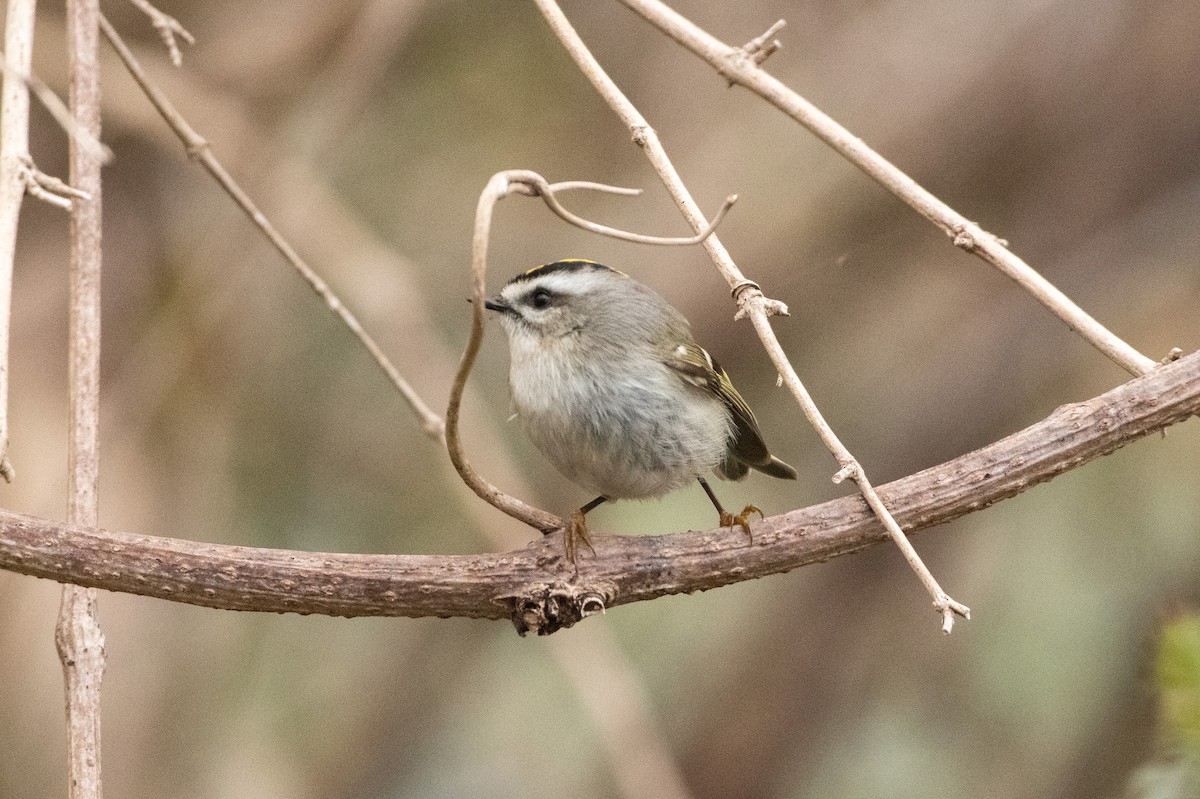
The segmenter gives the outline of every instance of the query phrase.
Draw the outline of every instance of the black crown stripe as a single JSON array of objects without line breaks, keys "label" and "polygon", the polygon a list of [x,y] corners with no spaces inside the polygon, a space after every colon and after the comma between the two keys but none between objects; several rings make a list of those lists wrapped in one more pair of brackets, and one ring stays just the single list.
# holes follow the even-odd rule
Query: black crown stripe
[{"label": "black crown stripe", "polygon": [[558,261],[537,266],[513,278],[508,282],[511,284],[528,281],[542,276],[559,272],[598,270],[608,271],[622,277],[627,277],[623,273],[597,262],[585,259],[563,259]]}]

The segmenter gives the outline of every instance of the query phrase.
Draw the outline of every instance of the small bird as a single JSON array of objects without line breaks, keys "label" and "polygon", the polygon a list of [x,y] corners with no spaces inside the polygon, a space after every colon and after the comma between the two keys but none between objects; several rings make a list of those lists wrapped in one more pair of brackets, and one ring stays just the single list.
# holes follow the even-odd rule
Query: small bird
[{"label": "small bird", "polygon": [[567,558],[574,564],[579,541],[591,548],[584,515],[607,500],[657,498],[697,479],[719,513],[721,526],[739,525],[749,533],[748,515],[761,510],[749,505],[737,516],[727,513],[702,475],[712,470],[725,479],[741,480],[751,468],[780,479],[796,479],[795,469],[769,453],[753,413],[719,364],[694,341],[687,319],[656,292],[619,271],[591,260],[569,259],[542,265],[516,276],[484,305],[499,314],[510,344],[510,387],[517,418],[538,449],[571,481],[600,495],[574,512],[564,533]]}]

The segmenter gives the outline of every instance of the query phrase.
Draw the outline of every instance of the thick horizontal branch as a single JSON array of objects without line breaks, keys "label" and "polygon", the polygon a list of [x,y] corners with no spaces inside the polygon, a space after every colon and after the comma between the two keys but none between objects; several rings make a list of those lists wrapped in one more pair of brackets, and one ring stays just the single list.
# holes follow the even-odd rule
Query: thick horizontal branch
[{"label": "thick horizontal branch", "polygon": [[[563,561],[558,536],[538,540],[521,550],[495,554],[440,556],[330,554],[230,546],[91,529],[0,511],[0,568],[54,580],[224,609],[353,616],[512,618],[520,631],[552,632],[600,609],[674,593],[691,592],[786,571],[887,541],[886,533],[860,496],[851,496],[771,517],[754,525],[752,547],[741,530],[721,530],[650,537],[594,536],[595,557],[582,557],[577,576]],[[978,510],[1200,412],[1200,351],[1163,366],[1091,400],[1060,407],[1046,419],[982,449],[880,487],[879,492],[907,532],[915,532]]]}]

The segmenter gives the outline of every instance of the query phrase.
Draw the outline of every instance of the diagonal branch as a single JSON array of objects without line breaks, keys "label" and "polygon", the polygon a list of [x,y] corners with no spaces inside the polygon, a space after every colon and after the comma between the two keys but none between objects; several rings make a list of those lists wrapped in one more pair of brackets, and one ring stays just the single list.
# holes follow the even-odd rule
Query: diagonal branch
[{"label": "diagonal branch", "polygon": [[259,229],[267,239],[368,351],[417,416],[426,434],[436,439],[444,438],[444,423],[407,382],[381,348],[322,278],[300,255],[274,226],[215,156],[208,142],[188,122],[165,95],[149,78],[132,52],[107,19],[100,15],[100,28],[144,93],[184,145],[189,155],[201,164]]},{"label": "diagonal branch", "polygon": [[[223,609],[351,616],[455,616],[513,620],[521,631],[551,632],[579,620],[590,603],[602,602],[609,607],[679,593],[693,592],[782,572],[852,552],[887,540],[887,535],[859,497],[851,496],[771,517],[755,526],[755,547],[747,548],[741,531],[718,530],[651,537],[592,536],[596,551],[584,574],[564,582],[556,573],[562,549],[544,539],[512,552],[465,556],[420,556],[311,553],[220,545],[99,530],[0,511],[0,568],[45,578]],[[878,488],[897,519],[910,534],[982,509],[1200,412],[1200,351],[1163,366],[1088,401],[1062,406],[1042,421],[986,447]]]},{"label": "diagonal branch", "polygon": [[[723,77],[754,92],[799,123],[951,237],[953,244],[981,258],[1024,288],[1065,323],[1128,372],[1139,376],[1157,364],[1107,329],[1005,246],[1004,242],[954,210],[884,158],[856,136],[762,68],[754,48],[758,38],[743,48],[725,44],[659,0],[621,0],[624,4],[681,45],[708,63]],[[764,37],[778,30],[778,22]]]},{"label": "diagonal branch", "polygon": [[[788,315],[784,303],[765,297],[758,284],[744,276],[719,238],[713,234],[704,241],[705,249],[730,286],[732,295],[739,308],[735,319],[749,317],[777,372],[840,467],[833,479],[836,483],[848,477],[852,479],[932,598],[934,608],[942,617],[942,630],[951,633],[955,614],[969,619],[969,608],[950,597],[929,571],[868,479],[866,472],[828,424],[784,352],[769,322],[769,316]],[[630,131],[634,142],[640,146],[664,185],[693,229],[700,231],[704,221],[697,205],[666,152],[656,132],[605,71],[580,37],[555,0],[534,0],[555,35],[584,75]]]},{"label": "diagonal branch", "polygon": [[191,33],[184,28],[178,20],[154,7],[148,0],[130,0],[134,5],[147,15],[152,25],[158,32],[168,52],[173,65],[179,68],[182,64],[182,55],[175,36],[182,39],[189,45],[195,45],[195,39]]}]

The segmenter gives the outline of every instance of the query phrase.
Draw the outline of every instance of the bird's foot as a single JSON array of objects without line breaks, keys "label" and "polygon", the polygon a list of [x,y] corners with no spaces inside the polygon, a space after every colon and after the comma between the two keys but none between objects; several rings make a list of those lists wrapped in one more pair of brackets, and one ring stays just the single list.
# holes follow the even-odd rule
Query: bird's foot
[{"label": "bird's foot", "polygon": [[564,529],[564,547],[567,560],[573,565],[577,567],[577,559],[579,547],[581,541],[595,556],[595,551],[588,534],[584,512],[580,508],[572,513],[568,524]]},{"label": "bird's foot", "polygon": [[731,529],[735,526],[739,526],[745,531],[749,544],[753,545],[753,538],[749,523],[749,518],[753,513],[757,513],[761,518],[766,518],[760,508],[753,505],[746,505],[740,514],[734,515],[725,510],[721,512],[719,525],[723,527],[727,527]]}]

